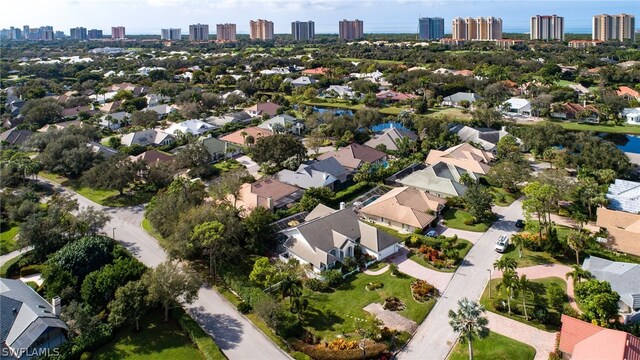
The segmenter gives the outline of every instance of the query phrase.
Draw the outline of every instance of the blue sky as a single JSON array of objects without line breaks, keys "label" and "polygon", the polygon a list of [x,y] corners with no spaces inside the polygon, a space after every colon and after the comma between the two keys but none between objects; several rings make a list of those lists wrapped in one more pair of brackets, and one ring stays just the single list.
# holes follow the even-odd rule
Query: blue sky
[{"label": "blue sky", "polygon": [[557,0],[553,1],[541,0],[266,0],[262,1],[254,0],[12,0],[3,2],[0,27],[28,25],[32,26],[49,25],[68,34],[69,28],[79,26],[109,30],[111,26],[124,25],[128,34],[160,34],[160,28],[179,27],[183,29],[183,34],[187,33],[189,24],[205,23],[210,25],[210,32],[215,32],[215,24],[224,22],[237,23],[238,33],[248,33],[249,20],[261,18],[273,21],[276,33],[290,32],[290,22],[297,20],[315,20],[317,33],[337,33],[337,23],[341,18],[364,20],[365,33],[381,32],[398,33],[416,32],[418,16],[439,16],[445,18],[445,32],[451,32],[451,18],[458,16],[464,17],[493,16],[503,18],[503,31],[528,32],[529,18],[534,15],[556,14],[565,17],[565,31],[590,32],[592,15],[604,13],[615,14],[624,12],[638,16],[640,12],[640,0]]}]

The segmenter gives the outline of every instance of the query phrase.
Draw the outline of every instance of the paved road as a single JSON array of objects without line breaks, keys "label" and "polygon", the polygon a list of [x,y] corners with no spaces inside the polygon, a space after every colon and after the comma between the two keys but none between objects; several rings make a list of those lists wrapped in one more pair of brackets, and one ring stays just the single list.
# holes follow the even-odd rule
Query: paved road
[{"label": "paved road", "polygon": [[411,341],[403,351],[398,354],[398,358],[403,360],[412,359],[427,359],[442,360],[447,357],[457,338],[457,334],[453,332],[448,322],[448,310],[457,310],[457,301],[464,297],[478,301],[490,276],[487,270],[492,268],[492,263],[501,256],[494,251],[494,245],[499,236],[506,233],[512,233],[516,232],[515,221],[522,217],[521,201],[516,201],[502,212],[502,216],[478,241],[468,254],[463,263],[456,272],[449,284],[423,324],[419,328]]},{"label": "paved road", "polygon": [[4,264],[8,261],[18,256],[27,251],[31,250],[31,247],[25,247],[25,248],[17,250],[14,251],[6,254],[0,255],[0,266]]},{"label": "paved road", "polygon": [[[200,289],[198,300],[192,304],[185,307],[192,316],[215,341],[229,359],[288,359],[291,358],[272,342],[251,323],[247,318],[242,315],[224,298],[208,286],[204,286]],[[161,263],[167,259],[167,255],[155,239],[142,229],[141,224],[144,214],[144,210],[142,206],[122,208],[110,208],[104,207],[76,193],[63,188],[56,184],[52,183],[55,188],[71,194],[78,202],[81,207],[93,206],[98,209],[103,209],[109,213],[112,218],[102,231],[110,236],[115,233],[115,239],[121,243],[145,265],[153,267]]]}]

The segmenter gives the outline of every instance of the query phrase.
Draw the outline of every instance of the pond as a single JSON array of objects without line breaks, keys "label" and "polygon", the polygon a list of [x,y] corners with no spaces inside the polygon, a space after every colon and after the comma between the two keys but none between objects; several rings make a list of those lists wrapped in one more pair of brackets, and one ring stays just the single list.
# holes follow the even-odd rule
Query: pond
[{"label": "pond", "polygon": [[640,154],[640,136],[636,135],[614,134],[600,134],[604,139],[612,142],[620,149],[625,152]]},{"label": "pond", "polygon": [[371,126],[371,130],[374,132],[383,132],[383,131],[392,127],[397,128],[401,130],[410,131],[400,123],[398,122],[385,122],[387,123],[383,123]]},{"label": "pond", "polygon": [[338,116],[347,115],[351,116],[355,113],[352,110],[348,109],[328,108],[314,106],[313,109],[314,112],[324,113],[325,112],[331,112],[336,115]]}]

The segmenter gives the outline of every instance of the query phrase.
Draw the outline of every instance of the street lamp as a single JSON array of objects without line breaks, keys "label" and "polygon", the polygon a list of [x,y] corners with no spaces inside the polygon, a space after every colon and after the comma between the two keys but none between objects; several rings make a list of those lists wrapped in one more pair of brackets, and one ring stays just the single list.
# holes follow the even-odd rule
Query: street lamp
[{"label": "street lamp", "polygon": [[492,275],[492,271],[491,269],[487,269],[487,270],[489,273],[489,281],[488,285],[489,289],[489,298],[493,297],[491,295],[491,289],[492,283],[491,285]]},{"label": "street lamp", "polygon": [[113,227],[112,230],[112,237],[115,241],[115,233],[116,227]]}]

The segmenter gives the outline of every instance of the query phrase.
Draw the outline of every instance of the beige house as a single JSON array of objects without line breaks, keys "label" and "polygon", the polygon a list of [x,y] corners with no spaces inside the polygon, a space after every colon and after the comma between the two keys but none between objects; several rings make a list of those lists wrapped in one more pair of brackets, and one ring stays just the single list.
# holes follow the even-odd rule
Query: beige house
[{"label": "beige house", "polygon": [[432,165],[441,162],[452,165],[470,172],[480,175],[485,175],[489,172],[490,164],[496,157],[490,152],[476,148],[468,143],[463,143],[461,144],[442,151],[436,150],[431,150],[428,155],[426,161],[427,165]]},{"label": "beige house", "polygon": [[243,215],[247,215],[253,211],[256,207],[260,206],[272,210],[285,207],[293,203],[302,197],[303,191],[297,187],[269,178],[251,184],[247,183],[243,184],[240,188],[238,198],[234,200],[232,195],[229,195],[229,199],[238,209],[242,210]]},{"label": "beige house", "polygon": [[389,227],[402,232],[412,232],[416,229],[423,229],[429,227],[436,220],[439,213],[444,207],[446,200],[442,198],[412,187],[395,188],[361,209],[360,213],[366,220]]},{"label": "beige house", "polygon": [[603,207],[597,208],[597,218],[596,225],[605,229],[609,232],[610,247],[616,250],[637,256],[640,256],[640,214],[634,214],[621,211],[611,210]]}]

